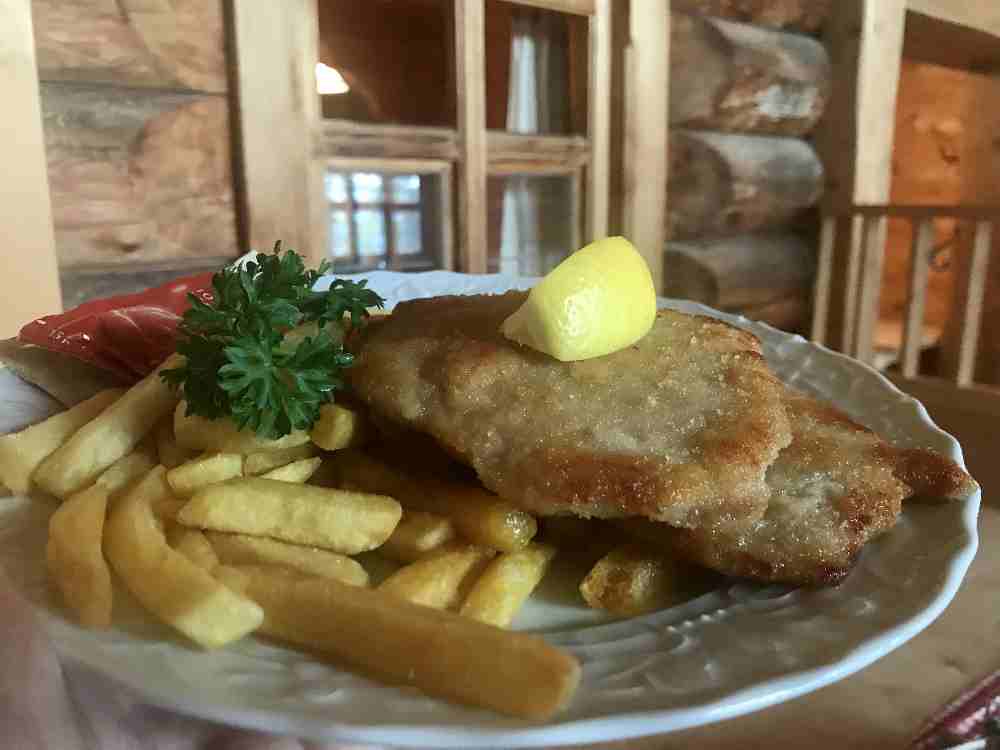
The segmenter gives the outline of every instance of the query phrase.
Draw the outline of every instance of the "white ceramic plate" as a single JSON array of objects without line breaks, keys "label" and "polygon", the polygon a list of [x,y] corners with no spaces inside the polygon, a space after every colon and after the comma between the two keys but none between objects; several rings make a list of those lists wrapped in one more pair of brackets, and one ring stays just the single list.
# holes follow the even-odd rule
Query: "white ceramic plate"
[{"label": "white ceramic plate", "polygon": [[[977,547],[976,522],[979,493],[955,504],[909,506],[894,531],[865,550],[854,573],[838,588],[810,592],[734,584],[667,611],[623,621],[607,622],[575,602],[570,581],[550,580],[516,623],[520,628],[542,631],[551,642],[574,652],[583,663],[583,681],[573,703],[551,723],[523,722],[430,699],[412,690],[381,686],[300,654],[251,639],[212,654],[196,650],[145,617],[125,596],[116,599],[116,628],[107,632],[85,631],[66,621],[45,582],[43,555],[48,506],[21,498],[0,498],[0,563],[38,607],[64,659],[80,662],[130,687],[157,704],[225,722],[322,739],[410,746],[459,747],[495,746],[519,747],[613,740],[680,729],[743,714],[792,698],[850,675],[907,641],[928,625],[952,599]],[[935,427],[923,407],[873,371],[845,357],[773,329],[689,303],[664,302],[679,309],[711,314],[749,328],[763,340],[771,365],[788,384],[830,400],[898,445],[929,447],[962,462],[958,442]],[[371,286],[393,302],[429,294],[489,292],[530,285],[530,280],[437,273],[407,275],[378,272],[369,275]],[[8,432],[55,409],[55,403],[8,372],[0,372],[0,432]]]}]

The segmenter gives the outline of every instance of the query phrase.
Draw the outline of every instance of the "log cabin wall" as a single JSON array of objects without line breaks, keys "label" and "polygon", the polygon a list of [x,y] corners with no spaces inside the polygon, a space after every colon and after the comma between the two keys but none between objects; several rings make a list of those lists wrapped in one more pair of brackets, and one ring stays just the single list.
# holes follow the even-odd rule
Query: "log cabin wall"
[{"label": "log cabin wall", "polygon": [[674,0],[672,21],[668,201],[664,286],[667,295],[695,299],[724,310],[739,312],[786,329],[799,330],[806,320],[815,265],[815,225],[808,212],[823,194],[824,170],[809,138],[823,114],[831,89],[829,56],[816,36],[832,9],[832,0]]},{"label": "log cabin wall", "polygon": [[238,254],[224,23],[222,1],[180,0],[152,3],[145,0],[31,0],[50,191],[64,303],[68,308],[87,298],[141,289],[183,274],[216,267]]}]

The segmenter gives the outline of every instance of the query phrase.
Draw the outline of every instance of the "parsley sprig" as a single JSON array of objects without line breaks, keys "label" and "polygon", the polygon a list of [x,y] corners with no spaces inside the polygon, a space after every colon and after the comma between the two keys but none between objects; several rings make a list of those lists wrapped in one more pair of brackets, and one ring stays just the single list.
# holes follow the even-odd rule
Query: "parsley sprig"
[{"label": "parsley sprig", "polygon": [[[291,250],[282,252],[279,241],[272,254],[261,254],[241,267],[228,267],[212,276],[213,300],[209,305],[189,293],[190,306],[180,323],[177,351],[187,358],[182,366],[161,372],[164,381],[183,390],[188,413],[212,419],[231,418],[240,429],[249,428],[264,437],[277,438],[299,429],[309,429],[319,416],[320,406],[332,400],[335,391],[344,386],[340,372],[351,365],[353,357],[329,331],[330,326],[341,330],[348,318],[354,327],[365,324],[369,307],[382,307],[385,301],[364,283],[336,279],[326,292],[313,291],[314,284],[330,267],[326,261],[317,270],[307,270],[300,255]],[[314,324],[315,333],[285,338],[289,331],[304,324]]]}]

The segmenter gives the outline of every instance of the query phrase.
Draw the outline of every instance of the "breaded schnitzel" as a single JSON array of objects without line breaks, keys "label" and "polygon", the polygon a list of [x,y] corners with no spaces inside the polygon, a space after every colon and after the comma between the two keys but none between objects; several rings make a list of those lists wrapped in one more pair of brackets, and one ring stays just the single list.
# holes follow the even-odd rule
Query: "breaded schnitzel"
[{"label": "breaded schnitzel", "polygon": [[833,407],[789,390],[787,404],[793,438],[766,473],[770,496],[764,517],[746,524],[713,529],[676,529],[663,524],[625,523],[634,533],[659,543],[687,559],[723,573],[766,581],[813,585],[839,582],[849,571],[862,545],[895,525],[904,498],[921,497],[944,500],[965,497],[975,489],[975,482],[951,460],[925,450],[893,448],[871,431],[859,425]]},{"label": "breaded schnitzel", "polygon": [[642,516],[689,528],[709,528],[763,516],[770,495],[764,473],[791,438],[783,401],[783,386],[768,369],[754,335],[711,318],[660,310],[652,330],[634,346],[598,359],[565,363],[507,340],[498,332],[502,321],[524,302],[524,292],[501,295],[451,296],[401,303],[387,319],[371,323],[349,344],[358,356],[348,375],[354,392],[382,417],[429,434],[457,458],[472,467],[486,487],[523,508],[542,515],[559,514],[604,517]]}]

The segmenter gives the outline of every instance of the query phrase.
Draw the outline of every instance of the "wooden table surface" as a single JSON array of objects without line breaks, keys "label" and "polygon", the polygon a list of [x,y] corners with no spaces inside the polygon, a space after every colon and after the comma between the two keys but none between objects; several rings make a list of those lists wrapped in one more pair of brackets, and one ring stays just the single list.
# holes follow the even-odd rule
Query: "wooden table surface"
[{"label": "wooden table surface", "polygon": [[806,748],[813,750],[853,748],[905,748],[925,720],[958,694],[989,673],[1000,668],[1000,543],[1000,503],[984,506],[980,518],[980,547],[969,573],[954,601],[928,629],[900,648],[851,677],[798,699],[740,718],[664,736],[586,746],[594,750],[667,750],[694,748],[701,750],[750,750],[754,748]]}]

